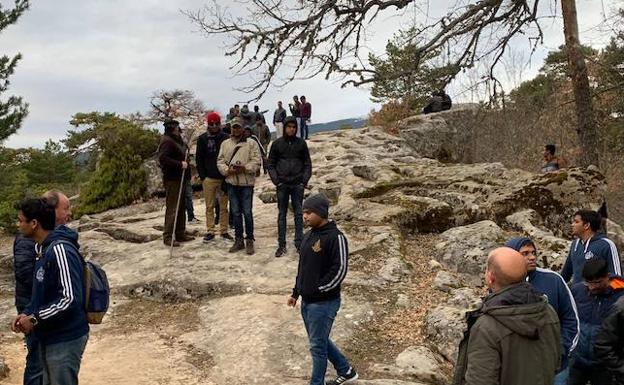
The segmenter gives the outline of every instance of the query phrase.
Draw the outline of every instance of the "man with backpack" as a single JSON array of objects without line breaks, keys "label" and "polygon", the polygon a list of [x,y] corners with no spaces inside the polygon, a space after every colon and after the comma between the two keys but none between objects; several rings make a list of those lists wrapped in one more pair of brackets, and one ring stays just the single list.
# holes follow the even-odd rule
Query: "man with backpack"
[{"label": "man with backpack", "polygon": [[25,237],[34,241],[38,256],[34,269],[34,282],[30,304],[12,321],[11,330],[29,335],[33,333],[37,341],[43,374],[43,383],[51,385],[71,385],[78,384],[78,377],[82,356],[88,339],[89,329],[85,308],[84,269],[83,261],[78,251],[78,233],[63,225],[55,227],[56,217],[54,208],[45,198],[32,198],[23,200],[15,206],[19,210],[17,223],[19,231]]}]

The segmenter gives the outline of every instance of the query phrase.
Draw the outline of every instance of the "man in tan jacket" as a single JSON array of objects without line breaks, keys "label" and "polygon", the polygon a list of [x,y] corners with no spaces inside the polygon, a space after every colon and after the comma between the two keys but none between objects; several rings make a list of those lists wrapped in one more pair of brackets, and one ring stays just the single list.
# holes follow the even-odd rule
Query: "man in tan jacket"
[{"label": "man in tan jacket", "polygon": [[[231,137],[222,143],[217,160],[217,166],[219,170],[226,178],[230,208],[233,218],[235,233],[235,242],[228,252],[236,252],[243,249],[250,255],[255,252],[254,244],[252,203],[256,174],[260,167],[259,149],[255,141],[243,138],[243,126],[240,118],[234,118],[231,123]],[[243,218],[244,222],[245,242],[243,240]]]}]

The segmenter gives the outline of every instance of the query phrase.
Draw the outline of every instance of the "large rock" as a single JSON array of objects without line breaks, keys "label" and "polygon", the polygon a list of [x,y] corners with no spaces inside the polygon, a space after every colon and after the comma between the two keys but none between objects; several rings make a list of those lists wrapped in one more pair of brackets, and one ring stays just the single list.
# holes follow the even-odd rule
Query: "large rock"
[{"label": "large rock", "polygon": [[0,380],[4,379],[4,378],[8,377],[10,371],[8,367],[5,363],[3,358],[1,356],[0,358]]},{"label": "large rock", "polygon": [[484,270],[488,252],[504,242],[504,232],[497,224],[491,221],[482,221],[466,226],[456,227],[446,231],[439,236],[442,241],[435,245],[440,261],[445,265],[452,268],[458,272],[474,275],[480,275]]},{"label": "large rock", "polygon": [[444,305],[440,305],[427,313],[425,324],[426,324],[426,333],[430,341],[438,353],[442,355],[448,362],[456,363],[458,346],[463,336],[463,332],[466,326],[465,319],[466,310],[456,307]]},{"label": "large rock", "polygon": [[160,168],[158,160],[155,158],[151,158],[144,162],[140,167],[146,172],[146,195],[150,197],[156,195],[164,195],[165,191],[164,192],[163,177],[162,172]]}]

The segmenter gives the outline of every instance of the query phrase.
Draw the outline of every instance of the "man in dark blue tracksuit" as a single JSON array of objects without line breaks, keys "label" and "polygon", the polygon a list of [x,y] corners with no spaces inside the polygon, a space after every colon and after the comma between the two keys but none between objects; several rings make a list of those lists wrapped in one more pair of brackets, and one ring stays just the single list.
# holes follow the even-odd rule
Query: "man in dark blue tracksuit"
[{"label": "man in dark blue tracksuit", "polygon": [[523,255],[527,263],[527,276],[526,280],[538,291],[546,296],[550,304],[558,315],[560,326],[561,343],[562,347],[562,355],[561,366],[558,373],[555,378],[554,385],[562,385],[567,384],[568,372],[568,356],[575,348],[578,342],[579,336],[579,321],[576,306],[571,292],[562,277],[557,273],[550,270],[537,267],[537,250],[533,241],[527,237],[518,237],[508,241],[505,245],[519,252]]},{"label": "man in dark blue tracksuit", "polygon": [[591,385],[611,385],[611,374],[605,365],[594,355],[594,346],[603,322],[610,313],[616,301],[624,295],[624,279],[617,276],[610,276],[606,261],[600,257],[593,257],[584,264],[582,275],[585,281],[574,284],[571,290],[576,301],[580,322],[580,338],[577,347],[571,355],[569,378],[569,385],[584,385],[589,381]]},{"label": "man in dark blue tracksuit", "polygon": [[[345,356],[329,338],[334,320],[339,309],[341,300],[340,294],[341,284],[347,274],[348,264],[348,246],[346,238],[333,221],[328,221],[329,200],[321,194],[309,197],[303,204],[303,220],[313,229],[304,235],[301,245],[297,276],[295,286],[287,302],[288,306],[294,307],[299,297],[302,297],[301,313],[309,339],[313,365],[310,385],[340,385],[356,381],[358,376]],[[334,381],[325,382],[325,377],[328,359],[339,374]]]},{"label": "man in dark blue tracksuit", "polygon": [[582,272],[585,261],[595,256],[603,258],[607,263],[609,272],[613,275],[622,275],[621,264],[620,258],[615,244],[603,234],[598,233],[601,225],[601,217],[597,212],[589,210],[580,210],[575,213],[571,226],[573,234],[578,239],[573,241],[567,258],[562,269],[561,274],[565,281],[569,282],[571,278],[573,283],[583,282]]},{"label": "man in dark blue tracksuit", "polygon": [[13,321],[11,330],[28,335],[33,332],[39,344],[40,355],[43,368],[43,383],[51,385],[78,385],[78,374],[83,353],[87,343],[89,328],[84,307],[84,285],[83,262],[78,250],[78,233],[62,225],[55,228],[55,209],[44,199],[26,199],[15,207],[19,210],[18,219],[18,226],[20,233],[36,242],[38,256],[34,270],[34,282],[31,302]]}]

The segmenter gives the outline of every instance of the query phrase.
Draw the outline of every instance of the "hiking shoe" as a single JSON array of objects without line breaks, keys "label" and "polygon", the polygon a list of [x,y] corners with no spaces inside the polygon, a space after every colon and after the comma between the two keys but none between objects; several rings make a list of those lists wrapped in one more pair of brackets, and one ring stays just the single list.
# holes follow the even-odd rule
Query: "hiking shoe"
[{"label": "hiking shoe", "polygon": [[188,222],[190,224],[197,224],[202,223],[196,218],[191,218],[193,219],[189,219]]},{"label": "hiking shoe", "polygon": [[357,380],[358,379],[358,375],[352,367],[351,367],[347,373],[343,375],[339,375],[333,380],[326,382],[326,385],[339,385],[344,384],[351,383]]},{"label": "hiking shoe", "polygon": [[191,241],[195,239],[196,238],[187,234],[186,234],[180,238],[176,238],[176,241],[181,242],[186,242]]},{"label": "hiking shoe", "polygon": [[245,249],[245,247],[244,240],[241,238],[237,238],[234,243],[232,247],[229,250],[230,253],[232,253]]},{"label": "hiking shoe", "polygon": [[[172,246],[171,240],[164,240],[164,242],[163,242],[165,246],[170,247]],[[173,247],[179,247],[182,245],[177,241],[173,241]]]},{"label": "hiking shoe", "polygon": [[233,238],[229,233],[222,233],[221,236],[222,238],[230,240],[234,240],[234,236]]},{"label": "hiking shoe", "polygon": [[246,250],[246,254],[251,255],[255,253],[254,242],[254,240],[248,239],[247,241],[246,239],[246,244],[245,248]]},{"label": "hiking shoe", "polygon": [[203,243],[208,243],[213,240],[214,240],[215,236],[214,234],[209,234],[211,233],[207,234],[203,237]]},{"label": "hiking shoe", "polygon": [[278,247],[275,253],[275,257],[277,258],[281,257],[286,254],[287,250],[286,247],[282,246]]}]

